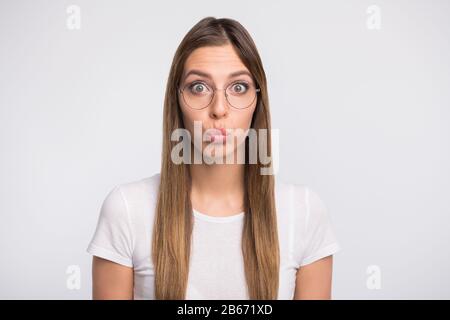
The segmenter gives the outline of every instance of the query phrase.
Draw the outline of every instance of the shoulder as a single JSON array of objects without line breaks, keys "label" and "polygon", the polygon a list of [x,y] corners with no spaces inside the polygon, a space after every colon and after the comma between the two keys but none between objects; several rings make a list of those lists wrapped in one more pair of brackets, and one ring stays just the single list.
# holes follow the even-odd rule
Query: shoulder
[{"label": "shoulder", "polygon": [[307,216],[315,212],[326,209],[325,203],[322,197],[316,189],[306,184],[296,183],[290,182],[284,179],[276,178],[275,183],[275,194],[276,200],[285,211],[286,209],[293,210],[300,214]]},{"label": "shoulder", "polygon": [[280,223],[280,228],[293,228],[298,231],[300,235],[304,236],[310,231],[320,225],[326,225],[329,221],[329,215],[328,208],[323,198],[316,189],[306,184],[295,183],[280,179],[276,179],[275,186],[275,197],[278,219]]},{"label": "shoulder", "polygon": [[117,185],[116,188],[120,189],[123,195],[128,200],[138,200],[143,197],[147,197],[156,198],[158,192],[160,180],[160,174],[156,173],[151,176],[143,178],[138,180],[134,180],[122,183]]},{"label": "shoulder", "polygon": [[87,251],[92,254],[130,267],[145,260],[148,254],[149,248],[149,240],[152,219],[156,201],[159,183],[159,173],[152,176],[133,181],[117,184],[111,189],[103,201],[96,229]]},{"label": "shoulder", "polygon": [[333,254],[341,250],[334,233],[331,218],[329,214],[327,205],[317,190],[305,184],[291,183],[283,181],[278,181],[276,189],[276,201],[280,235],[281,242],[294,258],[298,266],[305,265],[327,255]]},{"label": "shoulder", "polygon": [[156,205],[158,194],[160,178],[160,173],[156,173],[150,176],[117,184],[110,193],[109,197],[111,197],[113,201],[107,201],[116,206],[121,200],[124,214],[127,215],[134,233],[140,233],[144,232],[141,230],[143,226],[148,227],[150,226]]},{"label": "shoulder", "polygon": [[294,183],[290,181],[276,177],[275,180],[275,199],[278,211],[281,214],[296,212],[296,215],[306,213],[306,205],[307,201],[306,198],[308,191],[309,187],[304,184]]}]

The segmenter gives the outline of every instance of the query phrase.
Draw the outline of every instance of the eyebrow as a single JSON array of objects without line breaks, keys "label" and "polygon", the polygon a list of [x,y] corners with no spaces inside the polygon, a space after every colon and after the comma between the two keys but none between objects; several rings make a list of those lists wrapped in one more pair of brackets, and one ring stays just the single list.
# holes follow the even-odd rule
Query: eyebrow
[{"label": "eyebrow", "polygon": [[[183,78],[185,80],[189,75],[193,74],[205,77],[209,79],[212,79],[212,77],[210,74],[200,70],[196,69],[191,69],[193,70],[188,71]],[[251,74],[246,70],[240,70],[229,74],[228,78],[232,78],[241,75],[247,75],[251,78],[253,78]]]}]

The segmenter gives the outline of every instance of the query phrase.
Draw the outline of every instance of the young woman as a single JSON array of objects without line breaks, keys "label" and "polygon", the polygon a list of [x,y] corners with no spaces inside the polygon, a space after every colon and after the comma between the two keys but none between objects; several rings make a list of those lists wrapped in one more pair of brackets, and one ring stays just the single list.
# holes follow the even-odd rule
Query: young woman
[{"label": "young woman", "polygon": [[[262,62],[252,38],[242,25],[234,20],[208,17],[201,20],[187,33],[176,51],[168,79],[164,105],[163,146],[161,172],[150,177],[118,185],[108,194],[102,206],[96,230],[87,251],[93,255],[93,299],[331,299],[332,255],[340,249],[332,229],[325,205],[316,193],[307,186],[283,183],[270,174],[261,174],[267,162],[259,158],[251,164],[248,158],[252,148],[249,132],[270,129],[270,119],[267,84]],[[187,134],[190,150],[184,149],[179,154],[179,130]],[[268,155],[272,155],[269,133],[257,147],[266,146]],[[245,162],[236,161],[238,150],[245,150]],[[234,161],[220,163],[219,158],[223,159],[231,154]],[[200,137],[200,143],[194,143],[199,130],[206,133]],[[242,134],[231,135],[233,130]],[[177,155],[182,154],[182,162]]]}]

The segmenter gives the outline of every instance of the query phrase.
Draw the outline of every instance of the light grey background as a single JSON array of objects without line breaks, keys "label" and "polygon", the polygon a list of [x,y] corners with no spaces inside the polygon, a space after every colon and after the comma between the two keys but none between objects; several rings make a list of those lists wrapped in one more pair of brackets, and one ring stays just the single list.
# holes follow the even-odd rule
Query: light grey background
[{"label": "light grey background", "polygon": [[[251,33],[260,51],[268,77],[273,127],[280,129],[280,178],[290,182],[305,184],[315,189],[326,203],[343,250],[335,256],[333,294],[334,299],[411,299],[450,298],[450,169],[450,93],[450,1],[161,1],[4,1],[0,1],[0,218],[0,299],[91,299],[91,256],[84,251],[93,233],[102,201],[114,185],[149,176],[159,171],[161,141],[163,96],[172,56],[182,37],[197,21],[206,16],[231,17],[241,22]],[[72,4],[81,7],[81,30],[68,30],[66,8]],[[66,269],[71,265],[79,265],[81,272],[81,289],[68,290]],[[381,30],[371,30],[366,25],[369,5],[377,5],[381,10]],[[373,291],[366,286],[369,265],[380,266],[381,288]]]}]

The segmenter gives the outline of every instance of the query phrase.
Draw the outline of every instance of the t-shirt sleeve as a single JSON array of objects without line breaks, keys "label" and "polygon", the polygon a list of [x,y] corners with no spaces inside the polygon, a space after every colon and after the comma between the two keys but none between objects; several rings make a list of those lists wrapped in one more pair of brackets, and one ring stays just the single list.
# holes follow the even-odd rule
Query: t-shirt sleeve
[{"label": "t-shirt sleeve", "polygon": [[132,229],[127,204],[120,186],[116,186],[109,192],[103,202],[98,219],[96,229],[91,241],[88,246],[87,252],[95,256],[106,259],[125,266],[132,267],[133,263],[132,254],[133,256],[133,246]]},{"label": "t-shirt sleeve", "polygon": [[305,223],[306,225],[305,239],[302,257],[300,264],[302,266],[309,264],[327,256],[331,255],[337,252],[341,249],[334,232],[331,220],[326,205],[315,191],[307,187],[305,191],[306,219]]}]

